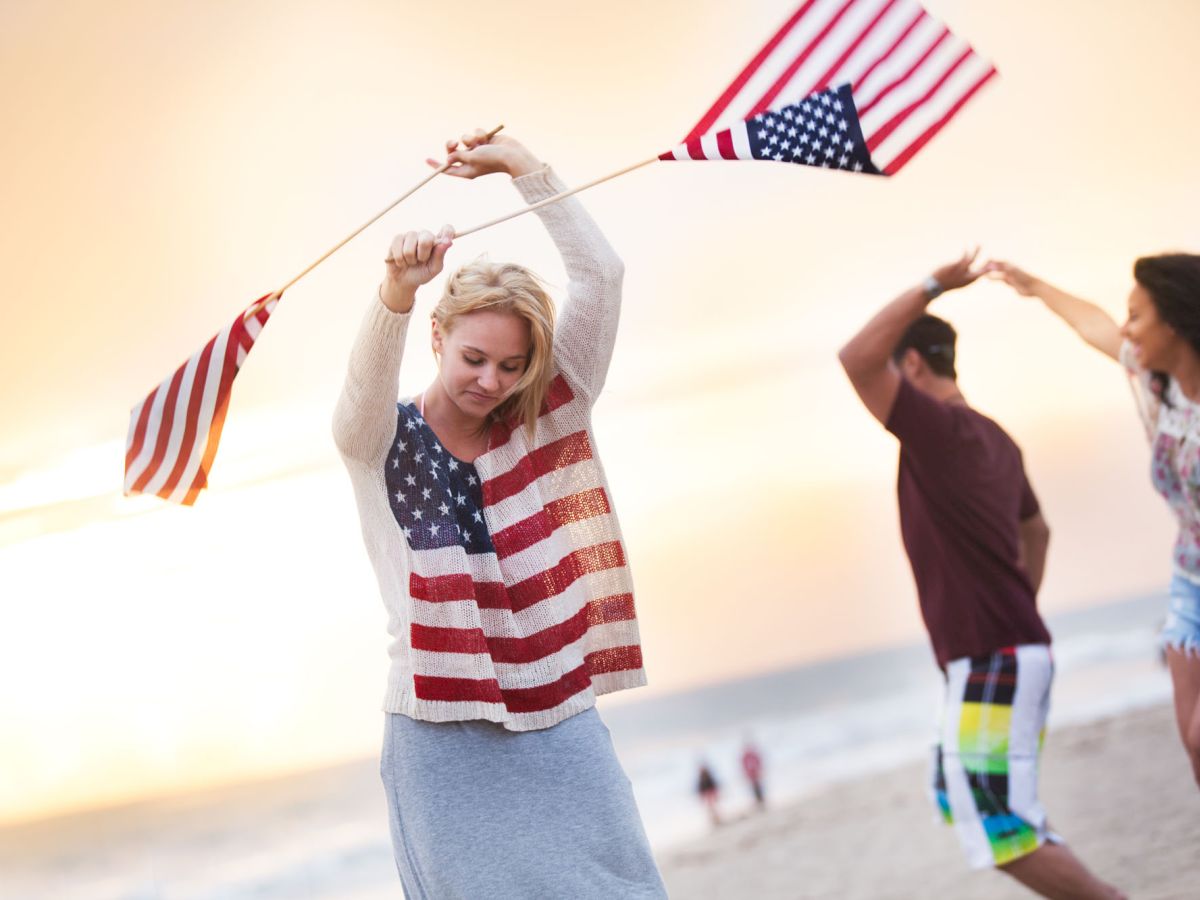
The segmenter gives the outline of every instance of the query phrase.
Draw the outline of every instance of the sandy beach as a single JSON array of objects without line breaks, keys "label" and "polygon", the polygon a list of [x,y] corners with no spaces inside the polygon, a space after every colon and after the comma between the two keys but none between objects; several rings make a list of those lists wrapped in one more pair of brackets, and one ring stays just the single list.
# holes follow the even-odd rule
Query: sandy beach
[{"label": "sandy beach", "polygon": [[[716,898],[872,898],[953,898],[957,900],[1014,900],[1032,895],[999,873],[968,871],[951,830],[933,819],[925,794],[925,764],[909,764],[884,773],[830,787],[803,800],[727,824],[693,844],[661,855],[660,862],[670,895],[677,900]],[[1176,734],[1172,711],[1164,705],[1050,732],[1043,757],[1042,795],[1053,826],[1094,870],[1138,900],[1183,900],[1200,897],[1200,800]]]}]

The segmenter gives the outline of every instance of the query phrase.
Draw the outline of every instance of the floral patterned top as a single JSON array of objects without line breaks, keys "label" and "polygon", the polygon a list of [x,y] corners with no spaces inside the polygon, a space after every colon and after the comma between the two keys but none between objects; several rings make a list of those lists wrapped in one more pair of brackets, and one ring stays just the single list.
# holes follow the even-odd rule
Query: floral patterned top
[{"label": "floral patterned top", "polygon": [[1167,385],[1165,402],[1153,385],[1151,373],[1139,365],[1131,344],[1126,340],[1121,347],[1120,360],[1131,378],[1140,413],[1152,448],[1151,479],[1155,488],[1166,500],[1179,521],[1180,527],[1173,554],[1174,568],[1192,581],[1200,581],[1200,406],[1187,398],[1173,379]]}]

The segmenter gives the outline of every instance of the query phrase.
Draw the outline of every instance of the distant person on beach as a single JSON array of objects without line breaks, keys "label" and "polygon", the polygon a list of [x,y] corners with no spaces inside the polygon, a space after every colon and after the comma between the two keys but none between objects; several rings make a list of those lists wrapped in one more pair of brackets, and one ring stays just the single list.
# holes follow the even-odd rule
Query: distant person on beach
[{"label": "distant person on beach", "polygon": [[719,784],[710,768],[706,762],[701,761],[697,780],[696,790],[709,815],[711,824],[716,827],[722,823],[718,808],[719,798]]},{"label": "distant person on beach", "polygon": [[1168,254],[1138,258],[1133,267],[1134,285],[1127,300],[1128,318],[1120,327],[1104,309],[1069,294],[1005,262],[992,262],[988,268],[1022,295],[1035,297],[1064,321],[1088,344],[1124,366],[1133,383],[1138,407],[1152,450],[1150,473],[1152,485],[1166,500],[1180,525],[1173,552],[1168,611],[1160,639],[1173,682],[1177,726],[1196,781],[1200,787],[1200,255]]},{"label": "distant person on beach", "polygon": [[751,787],[755,800],[756,805],[760,810],[765,808],[765,793],[763,781],[763,761],[760,751],[748,738],[744,745],[741,758],[743,772]]},{"label": "distant person on beach", "polygon": [[[595,704],[598,695],[645,683],[626,553],[604,470],[596,454],[590,414],[605,380],[617,330],[624,266],[577,199],[568,199],[537,210],[567,269],[567,303],[558,315],[541,281],[523,266],[477,259],[451,275],[430,317],[430,342],[439,366],[433,382],[416,396],[396,401],[401,359],[418,289],[440,273],[454,233],[407,232],[393,239],[378,296],[370,299],[334,418],[334,439],[350,474],[368,555],[375,568],[392,636],[382,767],[399,878],[409,900],[472,897],[666,898],[633,795]],[[505,173],[530,204],[564,190],[559,177],[512,138],[475,133],[447,144],[452,177]]]},{"label": "distant person on beach", "polygon": [[945,821],[953,825],[972,868],[997,867],[1039,894],[1056,898],[1121,898],[1123,894],[1097,879],[1050,829],[1037,792],[1038,761],[1049,703],[1053,668],[1049,634],[1036,608],[1050,533],[1025,473],[1020,449],[998,424],[970,407],[956,382],[955,330],[925,309],[941,293],[970,285],[983,273],[973,253],[942,267],[884,307],[840,350],[839,359],[864,406],[900,442],[898,493],[901,533],[916,583],[920,609],[946,683],[943,716],[932,769],[934,796]]}]

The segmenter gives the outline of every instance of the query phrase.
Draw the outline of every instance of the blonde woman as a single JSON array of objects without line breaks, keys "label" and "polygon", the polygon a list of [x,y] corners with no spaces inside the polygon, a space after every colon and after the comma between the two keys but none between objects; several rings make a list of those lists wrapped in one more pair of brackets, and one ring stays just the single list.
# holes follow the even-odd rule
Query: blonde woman
[{"label": "blonde woman", "polygon": [[[522,266],[475,260],[452,274],[431,316],[431,344],[440,366],[430,386],[397,404],[397,384],[405,336],[418,289],[440,273],[454,233],[408,232],[392,241],[385,277],[356,341],[334,423],[335,439],[351,476],[366,544],[388,613],[391,661],[381,771],[387,795],[397,869],[409,898],[573,897],[666,897],[631,791],[595,705],[597,695],[645,683],[625,547],[592,433],[590,412],[605,379],[617,328],[623,265],[575,198],[537,210],[567,268],[569,301],[558,316],[542,283]],[[505,172],[531,204],[563,189],[560,180],[516,140],[477,133],[448,144],[451,175],[467,178]]]}]

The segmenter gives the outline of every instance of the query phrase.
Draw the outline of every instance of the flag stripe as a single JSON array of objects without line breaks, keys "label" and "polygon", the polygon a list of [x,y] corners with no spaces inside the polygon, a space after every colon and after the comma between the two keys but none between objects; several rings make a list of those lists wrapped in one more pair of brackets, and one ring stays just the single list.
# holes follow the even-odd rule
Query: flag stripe
[{"label": "flag stripe", "polygon": [[769,60],[779,47],[789,36],[798,23],[802,22],[817,0],[807,0],[778,31],[758,53],[722,94],[713,106],[690,131],[684,139],[684,144],[712,129],[721,115],[738,95],[761,66]]},{"label": "flag stripe", "polygon": [[923,95],[906,106],[876,130],[868,141],[868,146],[873,150],[879,146],[894,130],[902,124],[917,110],[922,107],[972,54],[969,48],[960,54]]},{"label": "flag stripe", "polygon": [[207,386],[210,362],[216,341],[209,342],[202,351],[189,386],[187,408],[183,421],[183,429],[180,446],[173,465],[160,489],[155,492],[162,496],[169,496],[174,490],[185,468],[196,453],[198,448],[195,439],[198,426],[198,415],[203,398],[204,389],[196,390],[194,385],[201,384]]},{"label": "flag stripe", "polygon": [[520,552],[547,538],[558,528],[566,524],[610,513],[611,509],[604,488],[592,488],[548,503],[539,512],[496,533],[492,537],[497,556],[502,559]]},{"label": "flag stripe", "polygon": [[150,459],[133,485],[133,491],[141,492],[147,483],[154,475],[166,452],[175,413],[175,409],[181,383],[185,376],[185,370],[188,364],[184,364],[173,374],[164,397],[161,415],[158,424],[157,438],[154,443],[154,451]]},{"label": "flag stripe", "polygon": [[[784,87],[790,82],[797,71],[822,44],[850,9],[859,0],[848,0],[843,4],[800,54],[784,67],[782,72],[771,86],[753,106],[750,111],[751,117],[769,109]],[[793,102],[797,98],[784,98],[784,103]]]},{"label": "flag stripe", "polygon": [[805,93],[810,93],[814,90],[821,90],[842,82],[842,79],[837,82],[832,81],[835,75],[845,66],[847,62],[897,4],[898,0],[887,0],[883,7],[879,9],[869,23],[852,39],[838,58],[825,72],[814,81],[810,89]]},{"label": "flag stripe", "polygon": [[[950,31],[942,27],[933,37],[931,41],[912,62],[907,69],[879,90],[871,99],[864,102],[859,111],[865,128],[871,112],[892,93],[906,84],[918,70],[921,66],[925,64],[941,45],[951,37]],[[919,46],[913,41],[907,46],[912,47]]]},{"label": "flag stripe", "polygon": [[412,599],[435,603],[474,600],[480,609],[511,609],[505,586],[499,582],[486,582],[473,580],[470,574],[456,574],[427,577],[412,573],[410,577],[409,590]]},{"label": "flag stripe", "polygon": [[880,68],[889,63],[896,53],[910,38],[919,25],[925,22],[931,21],[925,12],[919,8],[904,28],[900,30],[892,43],[883,50],[868,64],[866,69],[856,77],[851,73],[847,73],[854,86],[856,102],[868,103],[871,98],[871,79]]},{"label": "flag stripe", "polygon": [[641,648],[637,645],[627,645],[625,646],[608,648],[590,653],[586,656],[586,663],[589,670],[592,674],[600,674],[639,669],[643,667],[643,660]]},{"label": "flag stripe", "polygon": [[915,140],[906,147],[890,161],[882,164],[885,172],[890,175],[895,174],[935,135],[946,125],[949,121],[971,98],[988,81],[998,73],[994,66],[989,66],[986,72],[975,81],[967,91],[960,96],[942,116],[931,125]]},{"label": "flag stripe", "polygon": [[574,551],[561,559],[559,563],[536,575],[515,584],[508,591],[512,611],[518,612],[546,599],[559,595],[581,577],[609,569],[625,566],[624,552],[619,541],[611,541]]},{"label": "flag stripe", "polygon": [[523,457],[511,470],[488,480],[483,483],[483,497],[487,505],[494,505],[522,491],[538,478],[558,469],[564,468],[577,462],[592,459],[592,450],[586,431],[579,431],[532,451]]}]

